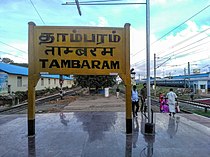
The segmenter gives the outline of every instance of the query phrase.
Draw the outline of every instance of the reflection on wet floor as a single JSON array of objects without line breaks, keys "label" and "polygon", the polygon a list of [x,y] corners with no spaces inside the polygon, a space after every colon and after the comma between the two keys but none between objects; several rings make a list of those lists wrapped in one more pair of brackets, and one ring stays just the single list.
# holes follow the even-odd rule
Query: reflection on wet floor
[{"label": "reflection on wet floor", "polygon": [[[137,147],[136,142],[137,144],[140,129],[138,125],[141,124],[141,132],[144,136],[144,139],[147,144],[147,146],[142,149],[140,153],[140,157],[152,157],[153,155],[153,144],[155,141],[155,136],[153,136],[144,135],[144,130],[144,126],[146,122],[146,118],[142,114],[141,118],[140,123],[138,118],[134,118],[133,123],[133,133],[131,134],[127,134],[126,137],[126,142],[125,157],[131,157],[132,155],[132,148],[136,148]],[[105,131],[109,131],[111,128],[112,124],[115,124],[115,121],[117,116],[115,113],[108,117],[112,119],[111,123],[108,124],[110,125],[99,125],[96,123],[99,123],[102,119],[106,118],[106,115],[102,116],[97,115],[95,116],[91,115],[87,116],[83,116],[81,115],[83,114],[78,112],[74,114],[78,121],[82,122],[84,131],[88,132],[89,137],[88,142],[92,142],[96,140],[103,140],[104,135]],[[28,137],[28,156],[31,157],[36,157],[36,141],[35,136],[30,136],[32,137]],[[59,115],[61,120],[61,123],[67,126],[69,120],[65,120],[66,116],[62,111]],[[175,124],[171,120],[169,123],[171,128],[173,128],[173,126],[171,125]],[[93,130],[92,128],[96,128],[95,127],[96,124],[98,128]]]},{"label": "reflection on wet floor", "polygon": [[133,148],[136,148],[136,144],[138,140],[139,132],[139,125],[138,118],[134,118],[133,121],[133,129],[132,138]]},{"label": "reflection on wet floor", "polygon": [[155,135],[149,135],[145,134],[145,125],[147,122],[147,117],[146,119],[145,115],[142,114],[141,117],[141,132],[143,135],[143,137],[145,141],[147,144],[140,152],[140,157],[152,157],[153,155],[153,144],[155,141]]},{"label": "reflection on wet floor", "polygon": [[[88,142],[92,142],[98,140],[103,140],[104,137],[106,132],[112,130],[114,125],[115,125],[117,116],[115,112],[114,112],[111,114],[96,114],[98,115],[90,114],[85,114],[84,116],[84,112],[75,112],[74,115],[77,119],[77,122],[82,122],[83,129],[86,133],[87,131],[89,136],[88,138]],[[108,122],[107,120],[108,118]]]},{"label": "reflection on wet floor", "polygon": [[69,122],[70,121],[66,119],[66,115],[62,112],[60,112],[60,117],[61,123],[65,125],[66,127],[68,124]]},{"label": "reflection on wet floor", "polygon": [[125,134],[125,112],[87,112],[61,113],[55,114],[45,114],[37,115],[36,124],[36,135],[31,137],[27,137],[27,129],[25,125],[26,117],[20,117],[1,125],[0,134],[1,143],[0,148],[0,157],[8,157],[19,156],[23,157],[27,156],[34,157],[44,156],[67,157],[143,157],[198,157],[207,157],[210,153],[209,146],[210,148],[210,129],[187,119],[177,114],[175,118],[171,117],[167,114],[156,114],[155,134],[152,136],[145,134],[145,123],[147,123],[147,118],[143,115],[139,114],[139,117],[133,119],[133,134]]},{"label": "reflection on wet floor", "polygon": [[173,138],[178,130],[179,120],[180,122],[180,117],[173,117],[169,116],[169,119],[167,132],[170,138]]},{"label": "reflection on wet floor", "polygon": [[36,145],[35,136],[30,136],[32,137],[28,137],[28,156],[31,157],[36,157]]}]

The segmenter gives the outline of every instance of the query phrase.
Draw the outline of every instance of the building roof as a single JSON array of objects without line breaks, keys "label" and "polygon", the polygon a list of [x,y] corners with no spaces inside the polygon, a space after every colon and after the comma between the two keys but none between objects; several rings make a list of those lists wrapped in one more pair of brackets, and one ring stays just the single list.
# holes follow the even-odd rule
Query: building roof
[{"label": "building roof", "polygon": [[18,75],[22,75],[27,76],[28,74],[28,68],[20,66],[9,64],[4,63],[0,62],[0,72],[4,72],[10,74]]},{"label": "building roof", "polygon": [[[61,77],[58,75],[53,75],[43,74],[39,77],[44,78],[50,78],[59,79]],[[74,79],[70,76],[71,77],[63,76],[63,79],[66,80],[72,80]]]},{"label": "building roof", "polygon": [[[28,68],[20,66],[9,64],[4,63],[0,62],[0,72],[4,72],[9,74],[18,75],[28,76]],[[59,75],[52,75],[44,74],[39,77],[46,78],[50,78],[59,79]],[[70,76],[71,77],[63,76],[63,79],[66,80],[72,80],[74,79]]]},{"label": "building roof", "polygon": [[180,79],[193,78],[200,78],[209,77],[209,73],[199,73],[201,74],[197,74],[185,75],[173,76],[173,79]]}]

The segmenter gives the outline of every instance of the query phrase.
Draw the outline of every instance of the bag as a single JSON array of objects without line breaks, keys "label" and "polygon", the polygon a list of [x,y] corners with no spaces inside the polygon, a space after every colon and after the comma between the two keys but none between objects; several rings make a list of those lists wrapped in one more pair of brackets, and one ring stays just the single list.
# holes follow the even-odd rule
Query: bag
[{"label": "bag", "polygon": [[180,112],[180,108],[178,104],[176,107],[176,111],[177,113]]}]

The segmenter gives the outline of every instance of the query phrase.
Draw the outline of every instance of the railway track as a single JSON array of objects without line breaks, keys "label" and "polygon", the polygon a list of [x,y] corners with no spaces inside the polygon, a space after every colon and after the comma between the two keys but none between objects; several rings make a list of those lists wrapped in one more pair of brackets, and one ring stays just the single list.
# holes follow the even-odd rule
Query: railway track
[{"label": "railway track", "polygon": [[[19,112],[27,109],[28,103],[26,102],[24,103],[23,103],[10,107],[0,110],[0,114],[12,114],[19,113]],[[36,99],[36,106],[42,105],[45,102],[51,101],[53,100],[60,99],[60,94],[58,93],[56,94],[55,94],[44,97]],[[81,87],[76,87],[76,88],[68,90],[67,92],[66,90],[64,96],[74,96],[78,94],[82,89]]]},{"label": "railway track", "polygon": [[[181,108],[181,112],[186,113],[191,113],[194,111],[192,110],[201,109],[205,109],[205,111],[210,110],[210,105],[203,103],[192,101],[182,99],[178,99],[179,104]],[[28,102],[24,103],[0,110],[0,114],[10,114],[19,113],[24,110],[26,111],[27,109],[27,103]],[[36,102],[36,106],[39,107],[47,105],[45,103],[53,100],[60,99],[60,97],[59,93],[52,95],[37,99]],[[82,89],[81,87],[77,87],[77,88],[72,89],[68,91],[65,91],[65,96],[73,96],[78,94]],[[160,112],[159,109],[159,103],[157,99],[152,98],[151,100],[152,108],[154,112]]]},{"label": "railway track", "polygon": [[203,103],[201,102],[195,101],[191,101],[182,99],[178,99],[178,101],[183,110],[187,112],[192,113],[193,110],[204,110],[206,113],[209,109],[210,111],[210,105],[208,104]]},{"label": "railway track", "polygon": [[[193,113],[193,110],[199,110],[197,109],[204,110],[205,110],[206,113],[209,109],[210,111],[210,105],[203,103],[195,101],[191,101],[183,99],[178,99],[178,103],[181,108],[180,107],[181,112],[186,113]],[[151,100],[151,104],[154,105],[159,106],[159,103],[157,99],[152,98]]]},{"label": "railway track", "polygon": [[185,103],[187,103],[191,105],[202,107],[208,107],[206,108],[210,107],[210,105],[208,104],[206,104],[201,102],[195,101],[191,101],[183,99],[178,99],[178,102]]}]

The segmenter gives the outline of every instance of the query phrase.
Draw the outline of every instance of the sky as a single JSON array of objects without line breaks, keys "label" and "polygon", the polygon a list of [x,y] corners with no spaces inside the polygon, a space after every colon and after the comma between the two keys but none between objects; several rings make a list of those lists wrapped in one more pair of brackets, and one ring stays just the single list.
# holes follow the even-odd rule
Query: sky
[{"label": "sky", "polygon": [[[7,57],[13,60],[17,63],[28,63],[28,22],[32,21],[38,26],[90,26],[113,27],[124,27],[125,22],[131,24],[130,33],[131,31],[130,42],[131,47],[130,51],[131,68],[134,68],[136,73],[136,78],[146,78],[146,72],[146,8],[146,4],[130,5],[81,5],[80,8],[83,15],[80,16],[75,5],[62,5],[63,3],[75,1],[63,0],[0,0],[0,57],[3,58]],[[159,77],[188,74],[188,69],[192,75],[194,69],[200,69],[200,73],[209,72],[210,70],[210,0],[150,0],[150,73],[152,77],[154,74],[154,69],[156,69],[156,75]],[[147,0],[118,0],[119,3],[134,2],[145,3]],[[79,0],[79,3],[92,0]],[[156,67],[154,67],[154,57],[156,61]],[[154,56],[156,53],[156,59]]]}]

